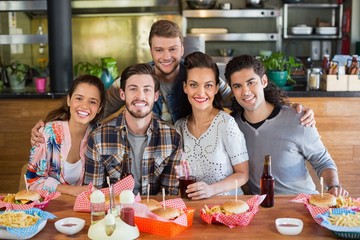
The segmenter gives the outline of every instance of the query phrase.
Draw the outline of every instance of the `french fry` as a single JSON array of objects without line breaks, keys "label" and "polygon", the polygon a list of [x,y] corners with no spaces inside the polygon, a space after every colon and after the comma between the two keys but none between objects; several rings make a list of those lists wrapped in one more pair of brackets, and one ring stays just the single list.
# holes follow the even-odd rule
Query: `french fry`
[{"label": "french fry", "polygon": [[349,214],[333,215],[331,211],[328,219],[329,221],[332,225],[350,227],[359,227],[360,225],[360,212],[358,212],[354,214]]},{"label": "french fry", "polygon": [[19,228],[28,227],[33,225],[41,218],[38,216],[34,216],[27,214],[23,212],[5,212],[2,214],[0,214],[0,226],[4,226],[8,227]]}]

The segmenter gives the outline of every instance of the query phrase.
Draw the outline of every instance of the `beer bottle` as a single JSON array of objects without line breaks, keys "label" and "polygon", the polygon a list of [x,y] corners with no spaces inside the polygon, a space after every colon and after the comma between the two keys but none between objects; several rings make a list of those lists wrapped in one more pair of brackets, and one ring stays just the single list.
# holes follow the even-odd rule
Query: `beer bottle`
[{"label": "beer bottle", "polygon": [[264,200],[261,204],[262,207],[272,207],[274,204],[274,178],[271,174],[271,158],[270,154],[265,156],[264,164],[263,173],[260,180],[260,189],[261,195],[266,194],[266,196]]},{"label": "beer bottle", "polygon": [[130,175],[133,176],[133,174],[131,172],[131,159],[130,159],[128,154],[124,154],[122,165],[122,172],[120,178],[121,179],[122,179]]}]

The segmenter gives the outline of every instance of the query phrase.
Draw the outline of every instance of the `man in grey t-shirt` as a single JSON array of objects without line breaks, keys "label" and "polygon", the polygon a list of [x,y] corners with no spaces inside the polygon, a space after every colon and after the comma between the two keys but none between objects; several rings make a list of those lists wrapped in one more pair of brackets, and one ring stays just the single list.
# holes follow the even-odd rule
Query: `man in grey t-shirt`
[{"label": "man in grey t-shirt", "polygon": [[302,126],[299,124],[301,115],[285,105],[286,97],[281,90],[268,80],[262,63],[253,56],[243,55],[231,59],[226,67],[225,76],[231,88],[236,100],[233,107],[233,115],[245,136],[249,157],[249,190],[254,194],[260,194],[260,180],[263,170],[264,155],[272,155],[272,174],[275,179],[275,194],[318,193],[306,166],[306,160],[308,160],[316,172],[318,176],[323,178],[325,186],[328,192],[336,196],[341,195],[348,195],[347,191],[340,185],[336,165],[322,142],[316,128]]}]

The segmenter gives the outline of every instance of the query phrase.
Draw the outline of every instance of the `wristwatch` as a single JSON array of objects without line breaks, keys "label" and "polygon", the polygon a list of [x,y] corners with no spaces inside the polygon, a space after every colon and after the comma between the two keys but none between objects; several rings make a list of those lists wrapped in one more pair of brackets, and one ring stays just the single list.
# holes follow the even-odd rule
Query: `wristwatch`
[{"label": "wristwatch", "polygon": [[340,185],[331,185],[333,186],[328,186],[326,187],[326,191],[328,191],[333,188],[336,187],[336,188],[340,188],[342,186]]}]

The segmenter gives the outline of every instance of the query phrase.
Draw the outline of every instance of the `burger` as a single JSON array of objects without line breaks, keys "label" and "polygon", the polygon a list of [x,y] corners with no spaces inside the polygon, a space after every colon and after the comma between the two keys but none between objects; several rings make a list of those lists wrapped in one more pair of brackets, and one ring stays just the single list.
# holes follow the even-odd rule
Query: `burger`
[{"label": "burger", "polygon": [[162,208],[158,208],[152,211],[155,214],[159,216],[169,220],[173,220],[180,216],[180,212],[176,209],[172,208],[164,208],[160,207]]},{"label": "burger", "polygon": [[238,214],[246,212],[248,209],[249,211],[249,207],[247,203],[241,200],[237,200],[239,201],[230,201],[223,203],[221,207],[225,212],[225,214]]},{"label": "burger", "polygon": [[19,192],[15,194],[15,203],[28,204],[36,201],[40,201],[41,200],[41,196],[37,191],[31,190],[25,190],[27,189],[20,191]]},{"label": "burger", "polygon": [[310,204],[312,204],[319,207],[327,208],[336,206],[337,202],[337,201],[336,197],[328,193],[324,193],[322,197],[321,194],[319,194],[311,195],[311,196],[309,200]]},{"label": "burger", "polygon": [[162,207],[160,203],[157,201],[153,199],[149,199],[148,201],[146,200],[141,200],[139,203],[146,205],[150,210],[151,211],[153,211],[154,210]]}]

